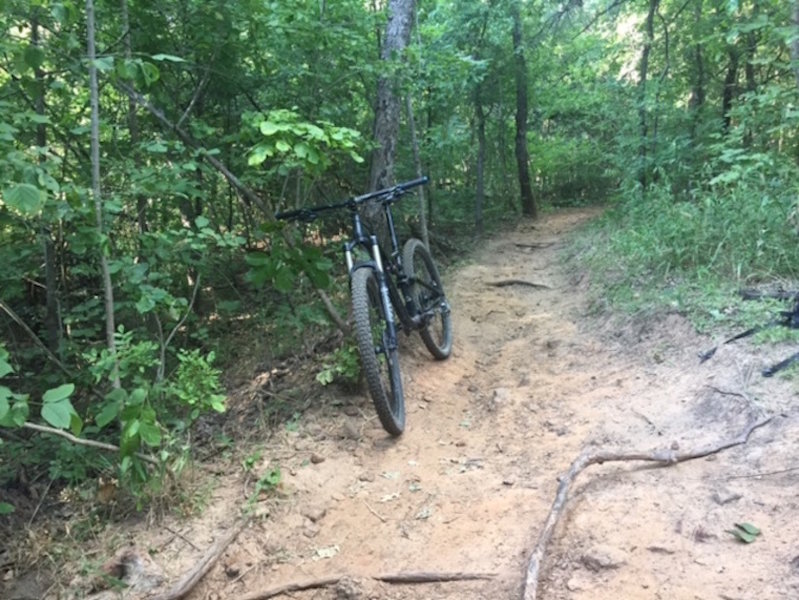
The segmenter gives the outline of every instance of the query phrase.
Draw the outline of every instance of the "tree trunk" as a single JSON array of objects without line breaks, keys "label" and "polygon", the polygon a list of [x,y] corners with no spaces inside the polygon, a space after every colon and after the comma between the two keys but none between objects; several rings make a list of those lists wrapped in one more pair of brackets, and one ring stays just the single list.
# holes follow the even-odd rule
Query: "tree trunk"
[{"label": "tree trunk", "polygon": [[[116,357],[114,300],[112,282],[106,253],[109,246],[108,239],[104,229],[102,200],[100,178],[99,133],[99,94],[96,63],[95,27],[94,0],[86,0],[87,34],[87,48],[89,63],[91,122],[91,168],[92,192],[94,203],[96,224],[101,242],[99,250],[105,306],[106,343],[108,349],[112,356]],[[121,386],[117,368],[113,376],[113,382],[115,389]]]},{"label": "tree trunk", "polygon": [[[375,190],[392,185],[395,181],[393,171],[400,116],[400,103],[396,88],[398,84],[397,78],[391,74],[393,61],[397,60],[409,43],[415,7],[415,0],[388,0],[388,20],[379,55],[385,68],[378,81],[373,138],[376,144],[371,159],[370,189]],[[389,249],[387,226],[384,220],[379,206],[370,203],[364,209],[364,218],[369,228],[377,235],[384,250]]]},{"label": "tree trunk", "polygon": [[415,0],[389,0],[388,7],[389,15],[381,50],[381,60],[385,66],[384,73],[379,77],[378,84],[374,128],[374,137],[377,147],[372,154],[370,181],[370,188],[374,190],[391,185],[395,181],[393,172],[396,144],[399,129],[400,109],[399,99],[395,89],[397,85],[397,78],[392,76],[390,63],[398,58],[409,43],[415,5]]},{"label": "tree trunk", "polygon": [[[56,253],[52,235],[43,215],[39,230],[39,234],[43,246],[45,273],[46,310],[44,323],[46,332],[47,345],[52,354],[59,355],[61,332],[58,297],[58,283],[56,257]],[[41,66],[37,66],[34,70],[37,91],[35,101],[35,110],[38,115],[45,116],[46,110],[46,87],[45,76]],[[35,48],[40,45],[38,14],[39,9],[35,7],[31,23],[31,43]],[[43,150],[47,144],[47,124],[43,122],[36,125],[36,145]],[[46,162],[43,153],[39,159],[40,164]]]},{"label": "tree trunk", "polygon": [[537,207],[532,191],[529,168],[529,156],[527,143],[528,109],[527,84],[527,69],[522,40],[522,21],[520,12],[519,1],[514,1],[511,7],[513,22],[513,30],[512,34],[515,65],[516,99],[516,108],[515,123],[516,127],[515,150],[520,191],[522,214],[533,218],[537,218]]},{"label": "tree trunk", "polygon": [[790,47],[794,73],[798,88],[799,86],[799,0],[794,0],[792,19],[794,27],[793,36],[793,40]]},{"label": "tree trunk", "polygon": [[478,146],[476,164],[476,183],[475,206],[475,227],[478,235],[482,235],[484,231],[483,214],[483,209],[485,200],[484,185],[484,177],[486,146],[485,119],[485,113],[482,101],[482,84],[478,84],[475,93],[475,114]]},{"label": "tree trunk", "polygon": [[731,115],[732,103],[737,91],[737,86],[739,63],[739,51],[733,46],[728,47],[728,54],[729,60],[725,77],[723,90],[722,101],[723,134],[727,134],[731,125]]},{"label": "tree trunk", "polygon": [[638,179],[643,191],[647,186],[647,163],[648,131],[648,117],[646,104],[647,98],[647,83],[649,64],[649,59],[652,47],[654,35],[654,20],[659,4],[659,0],[650,0],[645,27],[645,37],[639,67],[638,98],[639,126],[640,139],[639,146],[639,158]]},{"label": "tree trunk", "polygon": [[[138,168],[141,162],[138,150],[138,146],[140,138],[137,111],[137,105],[134,99],[129,96],[128,101],[127,122],[130,139],[131,151],[133,154],[134,165]],[[121,0],[120,8],[123,28],[125,55],[126,59],[132,60],[132,47],[128,5],[127,0]],[[144,195],[138,193],[136,196],[137,220],[140,235],[148,232],[147,215],[147,201]]]},{"label": "tree trunk", "polygon": [[[413,154],[416,171],[416,175],[419,179],[424,175],[423,171],[418,140],[416,132],[415,121],[412,102],[409,94],[406,99],[407,117],[410,130]],[[429,248],[429,236],[427,222],[424,186],[419,186],[417,189],[419,200],[420,223],[422,240],[425,246]]]},{"label": "tree trunk", "polygon": [[[694,46],[693,50],[694,60],[694,72],[692,89],[689,102],[689,106],[691,113],[691,123],[690,136],[693,148],[697,146],[697,130],[700,120],[702,107],[704,106],[706,93],[705,90],[705,78],[703,48],[701,41],[697,41]],[[695,19],[698,24],[702,20],[702,3],[698,2],[695,6]]]}]

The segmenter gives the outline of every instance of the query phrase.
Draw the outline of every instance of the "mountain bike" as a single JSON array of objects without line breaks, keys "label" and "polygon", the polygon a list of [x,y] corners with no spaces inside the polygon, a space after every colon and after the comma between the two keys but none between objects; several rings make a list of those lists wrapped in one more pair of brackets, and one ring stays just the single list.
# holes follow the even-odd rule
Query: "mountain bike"
[{"label": "mountain bike", "polygon": [[[349,210],[351,222],[351,237],[342,245],[350,282],[354,335],[369,392],[383,428],[395,437],[401,435],[405,426],[404,397],[398,350],[398,333],[418,331],[427,350],[438,360],[446,359],[451,353],[453,339],[450,308],[438,270],[428,249],[420,239],[410,238],[404,243],[401,252],[391,206],[414,187],[427,183],[427,176],[336,203],[276,213],[277,219],[313,222],[321,213],[343,209]],[[366,230],[359,208],[370,202],[379,203],[386,221],[390,248],[385,253],[380,247],[377,236]]]}]

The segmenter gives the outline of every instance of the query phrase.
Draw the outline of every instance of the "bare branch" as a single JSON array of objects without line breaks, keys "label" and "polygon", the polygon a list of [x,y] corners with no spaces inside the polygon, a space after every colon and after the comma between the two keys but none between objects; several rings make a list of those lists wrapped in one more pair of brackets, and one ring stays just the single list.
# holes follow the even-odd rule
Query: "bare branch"
[{"label": "bare branch", "polygon": [[671,450],[625,453],[601,450],[592,452],[584,451],[571,465],[567,473],[561,477],[555,498],[544,526],[540,533],[528,563],[523,596],[523,600],[536,600],[540,570],[546,549],[565,506],[570,488],[578,474],[591,465],[608,462],[637,461],[655,462],[665,466],[671,466],[678,463],[708,456],[747,442],[752,432],[770,422],[772,417],[754,420],[735,438],[719,445],[709,446],[692,451],[682,453]]}]

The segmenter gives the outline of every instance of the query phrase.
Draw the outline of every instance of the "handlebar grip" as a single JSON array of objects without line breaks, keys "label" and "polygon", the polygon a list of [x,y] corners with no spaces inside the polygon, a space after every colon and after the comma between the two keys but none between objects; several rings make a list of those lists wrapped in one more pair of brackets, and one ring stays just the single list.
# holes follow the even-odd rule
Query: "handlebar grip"
[{"label": "handlebar grip", "polygon": [[402,183],[397,186],[403,189],[409,189],[421,185],[425,184],[429,182],[429,176],[422,176],[422,177],[406,182]]}]

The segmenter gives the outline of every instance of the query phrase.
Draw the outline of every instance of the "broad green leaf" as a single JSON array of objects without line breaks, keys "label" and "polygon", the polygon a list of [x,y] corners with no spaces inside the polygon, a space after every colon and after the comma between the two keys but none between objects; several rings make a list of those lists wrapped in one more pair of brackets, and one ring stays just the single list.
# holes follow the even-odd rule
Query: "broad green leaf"
[{"label": "broad green leaf", "polygon": [[160,77],[160,72],[158,68],[151,63],[143,62],[140,65],[140,69],[146,85],[149,85],[156,82]]},{"label": "broad green leaf", "polygon": [[735,526],[740,529],[751,535],[759,535],[761,532],[761,530],[755,526],[749,523],[743,522],[745,523],[736,523]]},{"label": "broad green leaf", "polygon": [[114,67],[114,56],[107,56],[94,59],[93,63],[97,70],[104,73],[111,71]]},{"label": "broad green leaf", "polygon": [[13,367],[0,355],[0,378],[1,378],[8,374],[13,372]]},{"label": "broad green leaf", "polygon": [[60,401],[45,403],[42,408],[41,413],[42,418],[49,424],[54,427],[60,429],[67,429],[70,427],[72,414],[75,412],[69,400],[65,399]]},{"label": "broad green leaf", "polygon": [[9,401],[12,396],[12,393],[10,389],[4,386],[0,386],[0,423],[6,416],[10,410],[10,405]]},{"label": "broad green leaf", "polygon": [[70,418],[70,423],[69,428],[73,435],[78,436],[82,430],[83,422],[79,415],[78,415],[74,408]]},{"label": "broad green leaf", "polygon": [[8,503],[4,502],[0,502],[0,515],[7,515],[12,513],[15,511],[15,507],[12,505]]},{"label": "broad green leaf", "polygon": [[286,142],[287,141],[282,140],[278,140],[275,144],[276,149],[280,152],[284,152],[283,153],[287,152],[291,149],[291,145]]},{"label": "broad green leaf", "polygon": [[152,55],[152,59],[156,61],[167,61],[179,63],[186,62],[185,59],[172,55],[159,53],[159,54]]},{"label": "broad green leaf", "polygon": [[121,407],[121,403],[117,401],[106,403],[95,418],[95,422],[98,427],[102,429],[117,418]]},{"label": "broad green leaf", "polygon": [[10,395],[14,400],[14,402],[10,409],[4,416],[0,416],[0,426],[9,427],[20,427],[24,424],[28,417],[29,411],[29,407],[27,401],[27,396],[15,394]]},{"label": "broad green leaf", "polygon": [[40,67],[44,61],[44,51],[39,47],[31,44],[24,50],[24,60],[27,66],[32,69],[36,69]]},{"label": "broad green leaf", "polygon": [[128,401],[130,404],[135,406],[143,403],[147,397],[147,390],[140,387],[133,390],[130,395]]},{"label": "broad green leaf", "polygon": [[262,134],[268,136],[273,135],[279,131],[280,129],[277,124],[271,121],[265,121],[260,123],[260,130]]},{"label": "broad green leaf", "polygon": [[42,208],[45,200],[44,195],[39,189],[30,184],[18,184],[5,190],[3,194],[3,199],[5,203],[21,213],[25,215],[36,215]]},{"label": "broad green leaf", "polygon": [[75,385],[71,383],[67,383],[55,388],[46,391],[43,396],[42,399],[45,404],[60,402],[70,397],[74,391]]},{"label": "broad green leaf", "polygon": [[156,447],[160,445],[161,439],[161,431],[157,425],[150,423],[142,422],[139,429],[139,433],[143,442],[152,447]]},{"label": "broad green leaf", "polygon": [[199,228],[201,229],[209,226],[210,222],[208,218],[201,215],[202,216],[198,216],[195,220],[195,225]]}]

